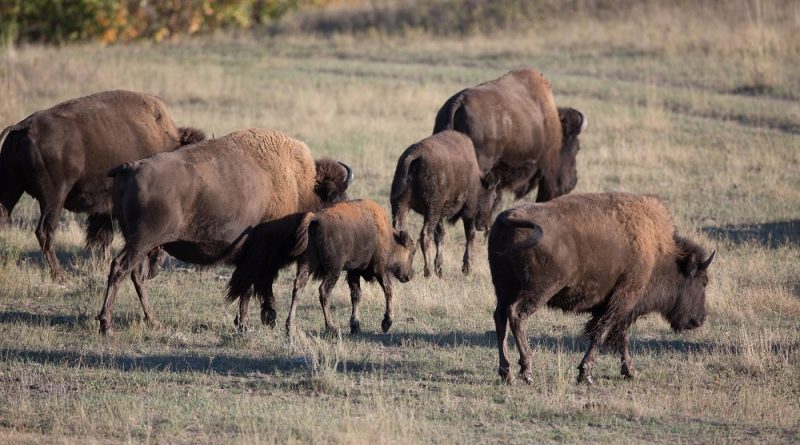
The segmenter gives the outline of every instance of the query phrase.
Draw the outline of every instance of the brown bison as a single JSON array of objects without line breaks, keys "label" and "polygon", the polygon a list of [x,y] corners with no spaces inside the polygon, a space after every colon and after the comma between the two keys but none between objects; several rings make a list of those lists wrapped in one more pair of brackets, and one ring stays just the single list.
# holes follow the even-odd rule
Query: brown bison
[{"label": "brown bison", "polygon": [[567,311],[592,313],[583,333],[589,339],[589,348],[579,366],[579,382],[592,383],[591,370],[598,348],[607,343],[618,347],[622,355],[622,375],[631,379],[636,375],[629,352],[628,329],[640,316],[654,312],[660,313],[676,331],[700,327],[706,318],[705,290],[708,280],[707,269],[715,257],[715,251],[709,257],[699,245],[678,235],[668,210],[659,200],[653,197],[622,193],[569,195],[543,204],[527,204],[502,212],[493,225],[489,239],[489,262],[497,299],[494,315],[499,353],[499,374],[509,383],[512,379],[507,358],[506,339],[509,321],[520,355],[521,377],[530,379],[531,357],[523,326],[528,316],[545,305]]},{"label": "brown bison", "polygon": [[420,243],[424,260],[424,276],[431,276],[428,252],[433,237],[436,244],[435,271],[438,276],[442,276],[441,244],[444,237],[443,219],[447,218],[451,224],[460,218],[463,222],[466,238],[466,245],[463,261],[462,272],[469,275],[471,252],[476,230],[487,230],[491,220],[492,207],[495,200],[497,183],[491,172],[482,177],[479,170],[472,141],[465,135],[454,131],[444,131],[433,135],[407,148],[398,160],[391,191],[391,205],[394,228],[405,229],[406,218],[410,208],[423,215],[424,220],[420,236]]},{"label": "brown bison", "polygon": [[0,138],[0,222],[6,222],[22,194],[26,192],[39,202],[40,218],[35,233],[53,277],[61,282],[65,280],[64,272],[55,254],[54,235],[62,209],[89,214],[87,228],[87,247],[101,247],[105,252],[113,239],[111,191],[111,180],[106,173],[115,166],[202,140],[206,137],[197,129],[176,127],[163,102],[157,97],[140,93],[119,90],[99,93],[61,103],[51,108],[36,112],[22,121],[5,129]]},{"label": "brown bison", "polygon": [[[171,255],[183,261],[198,264],[210,264],[233,259],[244,245],[250,229],[260,223],[300,211],[320,209],[325,204],[346,198],[346,190],[353,176],[349,166],[330,160],[314,161],[307,146],[302,142],[272,130],[251,129],[235,132],[221,138],[208,140],[173,152],[163,153],[118,167],[109,173],[114,179],[112,195],[114,210],[126,239],[125,246],[112,263],[102,309],[98,317],[101,334],[111,330],[111,312],[119,284],[129,273],[139,296],[146,322],[154,321],[142,279],[142,267],[147,253],[161,246]],[[274,299],[263,302],[274,324]],[[240,313],[239,322],[245,322]]]},{"label": "brown bison", "polygon": [[361,297],[360,278],[370,281],[377,280],[384,292],[386,301],[386,310],[381,326],[384,333],[392,326],[392,299],[391,276],[402,282],[407,282],[413,278],[413,258],[415,249],[413,241],[406,232],[392,228],[385,210],[372,200],[358,200],[335,204],[316,213],[307,213],[303,218],[298,230],[297,243],[291,255],[300,255],[289,314],[286,323],[287,333],[291,331],[298,301],[299,292],[303,289],[311,275],[322,280],[319,291],[327,332],[338,333],[331,318],[329,308],[329,295],[343,270],[347,272],[347,281],[351,291],[352,313],[350,321],[351,334],[360,331],[359,306]]},{"label": "brown bison", "polygon": [[538,185],[537,202],[543,202],[568,193],[574,189],[577,181],[576,156],[580,147],[578,136],[586,124],[583,114],[573,108],[556,108],[550,82],[538,71],[531,69],[519,69],[508,73],[499,78],[461,91],[449,98],[437,113],[434,129],[434,134],[446,130],[456,130],[469,136],[474,144],[480,169],[484,173],[493,171],[500,180],[500,189],[512,190],[519,199]]}]

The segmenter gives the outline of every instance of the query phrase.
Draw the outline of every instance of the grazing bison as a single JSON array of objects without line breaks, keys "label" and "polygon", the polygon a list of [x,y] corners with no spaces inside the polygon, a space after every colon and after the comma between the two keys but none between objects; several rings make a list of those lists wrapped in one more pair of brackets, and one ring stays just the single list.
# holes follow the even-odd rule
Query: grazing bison
[{"label": "grazing bison", "polygon": [[577,181],[576,156],[580,147],[578,137],[586,122],[582,113],[572,108],[557,108],[552,94],[550,82],[538,71],[531,69],[520,69],[508,73],[499,78],[461,91],[447,100],[437,113],[434,134],[446,130],[456,130],[469,136],[474,144],[480,169],[484,173],[493,171],[500,180],[500,189],[512,190],[520,199],[538,184],[537,202],[543,202],[568,193],[573,190]]},{"label": "grazing bison", "polygon": [[[130,274],[140,300],[146,321],[154,322],[140,270],[147,253],[159,247],[182,261],[198,264],[210,264],[234,259],[245,243],[250,229],[260,223],[301,211],[320,209],[325,204],[346,198],[346,190],[353,176],[349,166],[330,160],[314,161],[306,144],[275,131],[251,129],[235,132],[221,138],[208,140],[174,152],[163,153],[118,167],[109,173],[114,179],[112,195],[114,210],[126,239],[125,246],[112,263],[102,309],[98,317],[101,333],[107,333],[111,327],[111,313],[118,287],[124,277]],[[263,302],[262,312],[274,323],[274,297]],[[240,313],[239,323],[245,322]]]},{"label": "grazing bison", "polygon": [[89,214],[87,229],[87,246],[107,249],[113,238],[111,211],[111,180],[107,176],[108,170],[118,165],[205,139],[203,132],[190,128],[177,128],[162,101],[157,97],[140,93],[119,90],[99,93],[61,103],[51,108],[36,112],[22,121],[5,129],[0,137],[0,215],[0,222],[6,221],[22,194],[26,192],[39,202],[40,218],[35,231],[46,262],[50,268],[53,278],[63,282],[66,277],[55,253],[54,236],[62,209]]},{"label": "grazing bison", "polygon": [[381,326],[384,333],[392,326],[392,298],[391,275],[405,283],[413,277],[413,258],[415,249],[413,241],[406,232],[391,228],[386,211],[372,200],[358,200],[335,204],[316,213],[308,213],[304,216],[297,233],[297,243],[291,255],[300,255],[292,296],[292,301],[286,324],[287,333],[291,331],[300,292],[306,284],[310,274],[322,280],[319,291],[327,332],[337,333],[329,312],[329,295],[343,270],[347,270],[347,281],[351,291],[352,313],[350,321],[351,334],[360,331],[359,306],[361,297],[360,278],[370,281],[377,280],[384,292],[386,301],[386,311]]},{"label": "grazing bison", "polygon": [[529,346],[524,334],[524,325],[528,316],[544,305],[568,311],[592,313],[583,333],[589,339],[589,348],[579,366],[579,382],[592,383],[591,369],[598,349],[605,343],[618,347],[622,356],[622,375],[631,379],[636,375],[629,352],[628,329],[640,316],[654,312],[660,313],[676,331],[700,327],[706,318],[705,290],[708,280],[707,269],[715,257],[715,251],[709,257],[699,245],[678,235],[667,208],[657,198],[623,193],[569,195],[544,204],[527,204],[502,212],[493,225],[489,239],[489,262],[497,299],[494,315],[499,353],[499,374],[509,383],[512,379],[507,358],[506,338],[509,321],[520,354],[521,376],[528,381],[530,377],[531,359]]},{"label": "grazing bison", "polygon": [[420,236],[420,243],[424,260],[424,276],[430,276],[430,270],[428,253],[432,236],[436,244],[435,271],[438,276],[442,276],[441,244],[444,237],[443,219],[447,218],[451,224],[460,218],[463,222],[466,238],[466,245],[463,261],[462,272],[469,275],[471,252],[476,230],[487,230],[491,220],[492,206],[495,200],[497,183],[490,172],[485,177],[481,176],[476,159],[474,146],[468,136],[454,131],[444,131],[433,135],[407,148],[398,161],[391,191],[391,205],[394,228],[404,229],[409,208],[423,215],[424,220]]}]

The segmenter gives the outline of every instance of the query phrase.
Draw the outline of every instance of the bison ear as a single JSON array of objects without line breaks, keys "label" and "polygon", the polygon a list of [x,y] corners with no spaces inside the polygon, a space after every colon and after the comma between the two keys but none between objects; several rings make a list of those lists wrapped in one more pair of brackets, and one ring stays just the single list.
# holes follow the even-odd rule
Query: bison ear
[{"label": "bison ear", "polygon": [[579,111],[573,108],[558,108],[559,117],[561,122],[563,135],[566,137],[573,137],[579,135],[586,127],[587,122],[585,116]]}]

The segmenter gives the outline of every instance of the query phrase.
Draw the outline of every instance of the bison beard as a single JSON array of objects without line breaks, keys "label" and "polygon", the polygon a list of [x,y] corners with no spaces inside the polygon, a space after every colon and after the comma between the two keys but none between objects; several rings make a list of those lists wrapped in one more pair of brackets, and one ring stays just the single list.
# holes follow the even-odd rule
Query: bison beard
[{"label": "bison beard", "polygon": [[[655,198],[621,193],[565,196],[543,204],[528,204],[501,213],[492,228],[489,239],[489,260],[497,301],[494,315],[500,361],[498,374],[511,383],[506,342],[508,324],[513,332],[520,355],[521,376],[528,381],[530,377],[530,350],[524,332],[526,318],[543,306],[591,314],[583,333],[589,342],[589,347],[579,366],[579,382],[593,383],[591,371],[598,348],[606,344],[621,351],[623,377],[632,378],[637,374],[631,362],[628,330],[638,317],[653,312],[660,313],[676,331],[699,327],[705,320],[705,289],[708,279],[707,270],[715,256],[715,252],[708,256],[698,244],[677,235],[670,215],[662,203]],[[592,221],[592,228],[586,227],[586,221]]]}]

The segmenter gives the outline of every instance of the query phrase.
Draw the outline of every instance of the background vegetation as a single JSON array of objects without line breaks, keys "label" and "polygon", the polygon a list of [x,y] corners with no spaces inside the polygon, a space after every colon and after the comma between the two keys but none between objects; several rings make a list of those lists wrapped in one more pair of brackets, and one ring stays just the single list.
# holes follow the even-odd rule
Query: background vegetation
[{"label": "background vegetation", "polygon": [[[552,82],[558,103],[583,110],[590,124],[582,138],[577,192],[618,190],[659,194],[667,200],[682,232],[719,251],[708,289],[710,317],[700,330],[678,336],[656,315],[641,320],[633,329],[633,354],[641,379],[631,382],[621,380],[617,354],[602,354],[595,369],[596,385],[590,388],[573,384],[585,345],[578,335],[586,317],[543,310],[530,318],[527,331],[535,352],[533,384],[505,387],[497,378],[493,320],[494,297],[484,254],[478,254],[474,276],[460,276],[463,235],[459,227],[448,229],[444,280],[422,278],[419,260],[416,280],[396,287],[397,319],[389,334],[380,333],[383,298],[377,286],[365,286],[361,336],[326,339],[314,285],[308,286],[298,311],[300,335],[290,342],[280,328],[272,331],[255,324],[246,335],[233,331],[234,308],[221,300],[230,268],[197,268],[176,262],[149,284],[154,309],[163,326],[152,330],[143,325],[132,285],[125,285],[118,298],[115,336],[104,340],[95,332],[108,264],[82,253],[82,216],[64,215],[57,237],[58,251],[73,280],[67,288],[50,282],[33,233],[39,207],[26,196],[0,233],[0,442],[154,442],[189,443],[234,440],[246,443],[518,443],[577,441],[624,443],[799,442],[800,436],[800,156],[800,5],[795,2],[741,1],[723,2],[641,3],[586,1],[536,3],[547,10],[527,29],[441,33],[417,24],[397,33],[379,24],[403,23],[413,1],[372,2],[286,15],[269,32],[218,34],[189,40],[105,46],[94,41],[66,46],[7,45],[0,56],[0,127],[60,101],[106,89],[124,88],[154,93],[166,99],[178,125],[195,125],[219,136],[235,129],[259,126],[279,129],[306,141],[316,154],[340,158],[357,169],[351,196],[372,198],[386,205],[395,161],[404,148],[430,133],[437,108],[454,92],[522,65],[540,68]],[[346,327],[350,300],[343,279],[334,291],[334,318]],[[276,288],[281,320],[287,313],[293,271],[283,273]],[[366,16],[372,25],[349,25]]]}]

